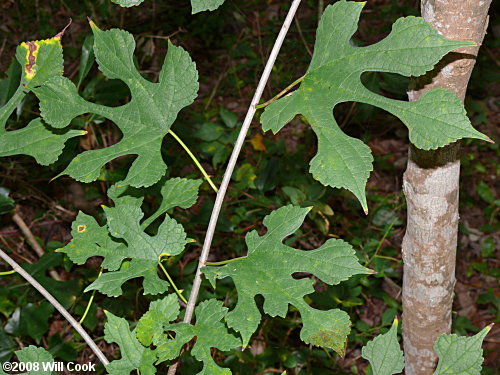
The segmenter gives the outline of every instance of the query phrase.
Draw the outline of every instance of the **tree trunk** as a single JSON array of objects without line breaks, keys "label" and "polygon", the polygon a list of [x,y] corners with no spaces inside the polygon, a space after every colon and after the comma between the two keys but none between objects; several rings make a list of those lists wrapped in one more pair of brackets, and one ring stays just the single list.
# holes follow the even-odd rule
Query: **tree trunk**
[{"label": "tree trunk", "polygon": [[[403,180],[403,187],[407,202],[407,229],[402,246],[404,265],[403,288],[403,332],[405,359],[405,374],[410,375],[431,375],[435,369],[437,358],[433,350],[434,341],[442,334],[451,332],[451,312],[455,282],[455,269],[458,223],[458,199],[460,163],[458,154],[459,146],[458,142],[434,151],[422,151],[410,145],[408,164]],[[416,100],[425,92],[433,88],[439,87],[451,90],[463,101],[479,47],[483,39],[488,21],[487,13],[492,0],[463,0],[459,1],[439,0],[422,0],[421,10],[423,18],[448,39],[473,41],[479,44],[475,47],[465,47],[447,55],[434,71],[415,81],[408,94],[410,100]]]}]

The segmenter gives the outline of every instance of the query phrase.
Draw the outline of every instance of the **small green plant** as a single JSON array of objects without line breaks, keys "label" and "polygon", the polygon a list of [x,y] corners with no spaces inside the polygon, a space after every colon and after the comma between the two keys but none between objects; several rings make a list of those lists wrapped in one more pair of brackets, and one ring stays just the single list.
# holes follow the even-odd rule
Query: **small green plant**
[{"label": "small green plant", "polygon": [[[481,347],[483,340],[492,327],[488,325],[478,333],[471,337],[463,337],[452,334],[448,335],[444,334],[439,337],[435,342],[434,349],[440,358],[436,369],[434,375],[454,374],[471,375],[479,375],[481,372],[481,365],[483,361],[483,352]],[[362,357],[370,362],[372,373],[375,375],[389,375],[401,373],[404,367],[404,362],[403,353],[400,348],[397,336],[398,319],[395,319],[393,324],[387,333],[379,335],[362,348]]]},{"label": "small green plant", "polygon": [[[93,216],[80,212],[72,226],[72,242],[58,250],[76,264],[82,264],[91,257],[100,255],[104,272],[86,288],[113,297],[121,296],[123,284],[132,279],[142,278],[143,293],[158,296],[131,332],[128,321],[108,311],[104,339],[120,347],[121,359],[104,363],[109,374],[123,375],[135,370],[143,374],[156,374],[156,365],[170,360],[170,374],[175,372],[175,361],[189,342],[196,337],[196,343],[190,347],[190,354],[204,365],[199,374],[230,374],[231,370],[219,366],[212,357],[212,348],[223,351],[247,347],[263,316],[254,297],[263,296],[262,312],[273,317],[285,317],[290,309],[299,312],[302,324],[300,338],[304,343],[332,349],[343,356],[351,324],[348,313],[340,309],[319,310],[311,306],[306,296],[314,292],[312,278],[293,278],[297,272],[307,273],[329,285],[337,285],[353,276],[375,273],[360,263],[352,246],[340,239],[330,239],[317,249],[305,251],[287,246],[286,238],[299,229],[311,207],[283,206],[264,217],[265,233],[251,232],[246,235],[247,254],[243,257],[211,263],[201,258],[198,277],[203,273],[215,289],[217,280],[231,278],[239,295],[235,307],[230,309],[214,298],[195,304],[199,286],[196,279],[189,302],[177,287],[162,262],[183,253],[190,240],[182,225],[168,213],[173,207],[188,208],[196,202],[202,181],[183,178],[164,179],[167,168],[161,153],[162,142],[169,133],[184,147],[214,190],[218,190],[192,154],[171,128],[180,110],[192,103],[198,92],[198,72],[187,51],[169,42],[167,54],[157,82],[148,81],[139,73],[133,58],[135,43],[132,34],[116,29],[103,31],[90,21],[94,37],[93,51],[100,70],[106,77],[123,81],[130,88],[131,99],[125,106],[109,107],[84,100],[74,82],[62,75],[63,65],[61,39],[63,33],[46,40],[23,43],[18,48],[17,59],[22,68],[19,88],[0,110],[0,156],[31,154],[42,166],[55,162],[69,138],[84,134],[82,130],[69,130],[72,121],[81,114],[91,113],[113,121],[123,133],[122,139],[112,146],[84,152],[74,157],[62,173],[82,182],[93,182],[102,175],[108,162],[121,156],[136,155],[127,175],[107,191],[113,207],[103,207],[105,222],[101,226]],[[306,75],[293,83],[301,85],[296,91],[282,98],[284,92],[271,101],[260,118],[264,129],[277,132],[297,114],[302,114],[318,136],[318,152],[311,162],[311,174],[324,185],[346,188],[356,196],[365,212],[369,210],[364,190],[374,161],[370,149],[362,141],[348,136],[340,129],[332,115],[333,106],[346,101],[358,101],[383,108],[398,117],[409,129],[410,142],[420,149],[435,149],[465,137],[490,140],[472,127],[458,98],[448,90],[434,89],[415,102],[402,102],[376,95],[363,86],[359,77],[366,71],[388,72],[417,77],[430,70],[447,52],[472,43],[446,40],[419,17],[409,17],[398,20],[387,38],[369,47],[355,47],[349,42],[357,26],[363,3],[340,1],[326,8],[318,29],[314,54]],[[481,343],[488,331],[488,326],[471,338],[443,335],[436,342],[435,350],[441,358],[435,374],[479,374],[482,358]],[[362,354],[371,364],[373,374],[395,374],[403,370],[403,356],[397,340],[397,319],[389,331],[377,337],[363,348]],[[39,98],[41,116],[22,129],[6,130],[7,119],[29,90]],[[143,211],[144,188],[159,183],[162,200],[155,212],[145,219]],[[17,352],[19,360],[50,361],[48,353],[40,348],[29,347]],[[193,1],[193,13],[217,8],[223,1]],[[216,222],[227,184],[218,194],[213,216]],[[178,322],[180,311],[179,299],[188,305],[183,322]],[[121,6],[138,5],[141,1],[116,1]],[[241,134],[243,140],[255,107],[249,119]],[[230,162],[229,178],[239,150]],[[208,231],[207,238],[213,235],[215,224]],[[158,277],[161,269],[167,280]],[[195,324],[189,321],[194,310]],[[177,293],[164,295],[171,288]]]}]

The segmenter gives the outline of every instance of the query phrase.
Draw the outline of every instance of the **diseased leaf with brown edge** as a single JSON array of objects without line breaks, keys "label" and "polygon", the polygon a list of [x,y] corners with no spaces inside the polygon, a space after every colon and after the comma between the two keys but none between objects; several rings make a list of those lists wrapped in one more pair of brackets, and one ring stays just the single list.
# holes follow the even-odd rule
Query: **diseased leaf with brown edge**
[{"label": "diseased leaf with brown edge", "polygon": [[16,59],[22,67],[22,71],[18,87],[0,109],[0,157],[22,154],[33,156],[39,164],[48,165],[56,161],[63,149],[66,141],[70,138],[86,134],[86,131],[76,130],[51,129],[39,118],[33,119],[25,127],[14,130],[7,130],[6,127],[8,119],[30,90],[44,83],[54,77],[61,76],[63,68],[63,59],[61,41],[64,30],[52,38],[44,40],[24,42],[17,47]]}]

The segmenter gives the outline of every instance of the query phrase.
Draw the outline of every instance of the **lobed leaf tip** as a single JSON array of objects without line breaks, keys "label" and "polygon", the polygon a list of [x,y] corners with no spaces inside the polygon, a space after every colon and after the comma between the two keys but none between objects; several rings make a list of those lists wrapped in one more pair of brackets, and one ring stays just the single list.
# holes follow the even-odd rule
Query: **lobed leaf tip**
[{"label": "lobed leaf tip", "polygon": [[495,323],[491,323],[484,328],[488,333],[492,328],[493,328],[494,324]]},{"label": "lobed leaf tip", "polygon": [[309,209],[307,210],[310,211],[315,207],[313,206],[309,206],[305,208]]},{"label": "lobed leaf tip", "polygon": [[53,182],[55,180],[64,174],[62,173],[61,173],[57,175],[56,176],[49,180],[49,183]]},{"label": "lobed leaf tip", "polygon": [[398,317],[397,316],[394,318],[393,325],[397,327],[399,323]]},{"label": "lobed leaf tip", "polygon": [[61,252],[61,248],[58,248],[54,250],[54,252],[59,253]]},{"label": "lobed leaf tip", "polygon": [[495,144],[494,143],[496,142],[489,137],[487,136],[483,139],[487,142]]},{"label": "lobed leaf tip", "polygon": [[99,29],[95,23],[94,23],[90,17],[87,17],[87,20],[92,30],[99,30]]},{"label": "lobed leaf tip", "polygon": [[363,210],[366,216],[367,214],[368,216],[368,211],[369,213],[368,208],[367,206],[363,206]]}]

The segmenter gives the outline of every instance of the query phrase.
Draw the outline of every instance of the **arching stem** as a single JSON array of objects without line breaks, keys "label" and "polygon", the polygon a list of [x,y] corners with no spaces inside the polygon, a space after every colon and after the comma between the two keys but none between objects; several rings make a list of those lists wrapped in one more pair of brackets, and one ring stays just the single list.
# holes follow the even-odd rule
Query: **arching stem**
[{"label": "arching stem", "polygon": [[[201,270],[205,265],[208,257],[216,226],[226,192],[247,134],[263,92],[268,80],[286,35],[295,15],[301,0],[293,0],[287,15],[272,49],[247,112],[231,155],[218,193],[212,211],[203,246],[188,303],[183,321],[185,323],[190,323],[193,316],[201,284]],[[174,362],[169,368],[167,375],[173,375],[176,373],[178,362]]]},{"label": "arching stem", "polygon": [[[93,290],[92,294],[88,302],[85,310],[83,315],[80,320],[79,323],[82,324],[86,317],[90,309],[90,307],[93,301],[95,296],[96,290]],[[103,268],[101,268],[99,274],[98,273],[98,278],[102,275],[103,271]]]},{"label": "arching stem", "polygon": [[303,80],[305,76],[302,76],[287,87],[274,97],[271,99],[262,104],[256,105],[255,107],[256,109],[260,109],[265,107],[269,105],[273,102],[279,99],[286,94],[295,86]]},{"label": "arching stem", "polygon": [[16,271],[14,270],[10,270],[12,271],[8,271],[0,272],[0,276],[4,276],[9,275],[16,273]]},{"label": "arching stem", "polygon": [[169,282],[172,286],[178,296],[183,302],[187,304],[188,302],[182,294],[180,290],[179,290],[171,277],[160,261],[158,263],[160,267],[164,273],[167,278]]},{"label": "arching stem", "polygon": [[238,260],[246,258],[246,256],[242,257],[239,257],[223,261],[217,262],[205,262],[205,265],[208,266],[220,266],[228,264]]},{"label": "arching stem", "polygon": [[169,130],[169,134],[171,134],[174,138],[181,146],[187,153],[190,156],[194,163],[201,172],[214,191],[217,193],[218,189],[209,176],[201,164],[196,158],[187,145],[171,130]]}]

